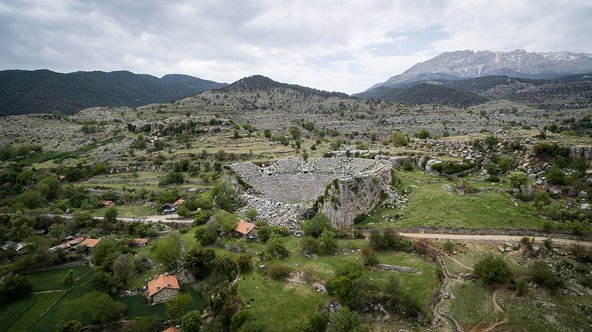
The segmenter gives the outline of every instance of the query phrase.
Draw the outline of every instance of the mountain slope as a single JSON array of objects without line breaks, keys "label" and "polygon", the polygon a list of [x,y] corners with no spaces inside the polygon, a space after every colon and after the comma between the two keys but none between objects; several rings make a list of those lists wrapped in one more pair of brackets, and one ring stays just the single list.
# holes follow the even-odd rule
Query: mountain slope
[{"label": "mountain slope", "polygon": [[475,93],[446,86],[442,84],[426,83],[420,83],[407,86],[395,87],[386,87],[382,86],[357,95],[359,97],[367,99],[371,98],[398,102],[408,104],[437,104],[458,107],[465,107],[480,104],[487,101],[488,99]]},{"label": "mountain slope", "polygon": [[0,115],[7,115],[38,113],[50,113],[56,111],[67,113],[73,113],[84,108],[98,106],[126,106],[135,107],[151,103],[166,102],[223,86],[223,84],[205,80],[185,75],[167,75],[160,79],[151,75],[137,74],[126,71],[104,72],[96,71],[90,72],[58,73],[47,70],[26,71],[21,70],[0,71]]},{"label": "mountain slope", "polygon": [[592,55],[583,53],[557,52],[527,52],[523,50],[515,50],[508,52],[474,51],[466,50],[464,51],[445,52],[427,61],[416,64],[402,74],[391,77],[385,82],[374,85],[370,90],[380,86],[391,87],[412,82],[443,79],[449,80],[499,75],[520,78],[554,78],[560,76],[592,72]]},{"label": "mountain slope", "polygon": [[313,95],[323,97],[339,97],[348,98],[348,94],[337,92],[330,92],[302,86],[293,84],[281,83],[261,75],[254,75],[252,76],[243,78],[233,83],[218,89],[218,91],[227,92],[250,92],[265,91],[276,88],[293,90],[301,93],[304,95]]}]

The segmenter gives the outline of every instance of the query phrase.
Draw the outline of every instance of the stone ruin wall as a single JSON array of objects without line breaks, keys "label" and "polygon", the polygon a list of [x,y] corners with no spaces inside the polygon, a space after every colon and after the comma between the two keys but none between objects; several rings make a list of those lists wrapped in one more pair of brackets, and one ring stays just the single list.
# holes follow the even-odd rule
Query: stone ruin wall
[{"label": "stone ruin wall", "polygon": [[370,212],[377,204],[381,203],[380,191],[384,191],[387,195],[390,189],[391,175],[391,167],[382,167],[375,172],[344,178],[336,179],[327,190],[322,202],[319,205],[319,211],[328,216],[332,220],[334,227],[346,226],[350,226],[354,224],[354,219],[361,214]]},{"label": "stone ruin wall", "polygon": [[268,221],[271,225],[284,226],[294,229],[300,228],[302,221],[312,216],[318,211],[325,213],[332,221],[334,226],[353,225],[354,220],[358,215],[369,212],[381,201],[380,193],[383,189],[390,199],[398,194],[390,188],[391,172],[391,165],[386,161],[356,158],[323,158],[310,163],[295,159],[280,160],[272,164],[259,166],[253,163],[239,163],[230,165],[227,169],[226,179],[235,185],[245,206],[239,211],[243,213],[253,208],[258,214],[258,219]]}]

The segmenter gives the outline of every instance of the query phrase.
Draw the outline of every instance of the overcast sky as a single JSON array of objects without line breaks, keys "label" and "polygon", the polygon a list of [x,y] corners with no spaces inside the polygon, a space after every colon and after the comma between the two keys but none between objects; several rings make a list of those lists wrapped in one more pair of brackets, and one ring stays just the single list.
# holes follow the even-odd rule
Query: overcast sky
[{"label": "overcast sky", "polygon": [[350,93],[362,91],[371,86],[443,52],[466,49],[504,51],[520,48],[529,51],[567,51],[592,53],[592,0],[469,0],[465,1],[423,0],[364,0],[356,1],[330,0],[282,1],[260,0],[251,1],[231,0],[170,1],[164,0],[0,0],[0,69],[48,69],[61,72],[100,70],[106,71],[123,70],[160,76],[169,73],[182,73],[216,81],[229,83],[246,76],[261,74],[278,81]]}]

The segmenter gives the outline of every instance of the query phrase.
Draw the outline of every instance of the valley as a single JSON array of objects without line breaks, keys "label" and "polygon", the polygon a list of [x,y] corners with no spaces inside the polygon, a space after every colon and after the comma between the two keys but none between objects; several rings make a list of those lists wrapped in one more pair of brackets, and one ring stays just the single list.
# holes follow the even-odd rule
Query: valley
[{"label": "valley", "polygon": [[[161,331],[172,325],[190,331],[426,331],[589,330],[592,312],[592,208],[592,144],[589,103],[541,102],[547,95],[533,90],[533,100],[502,98],[493,93],[473,105],[455,106],[446,102],[405,103],[374,97],[367,99],[277,82],[256,74],[220,88],[177,99],[170,103],[86,108],[72,114],[53,112],[0,117],[0,279],[0,331],[67,331],[83,328],[89,331]],[[571,89],[568,97],[587,101],[588,89]],[[446,86],[472,85],[468,81],[447,81]]]}]

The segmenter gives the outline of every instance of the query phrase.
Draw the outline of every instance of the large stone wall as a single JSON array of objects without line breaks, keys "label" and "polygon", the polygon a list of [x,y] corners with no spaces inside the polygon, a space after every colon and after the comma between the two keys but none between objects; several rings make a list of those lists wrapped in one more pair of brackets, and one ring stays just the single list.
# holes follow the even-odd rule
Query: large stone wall
[{"label": "large stone wall", "polygon": [[240,189],[241,197],[245,204],[243,211],[253,209],[258,212],[258,218],[267,220],[270,224],[285,226],[294,229],[299,228],[303,220],[313,215],[318,210],[329,215],[335,226],[352,225],[356,216],[371,211],[380,201],[380,191],[384,191],[390,199],[395,194],[390,188],[391,165],[385,161],[356,158],[323,158],[310,163],[295,159],[280,160],[270,165],[257,165],[253,163],[239,163],[230,165],[227,177]]}]

